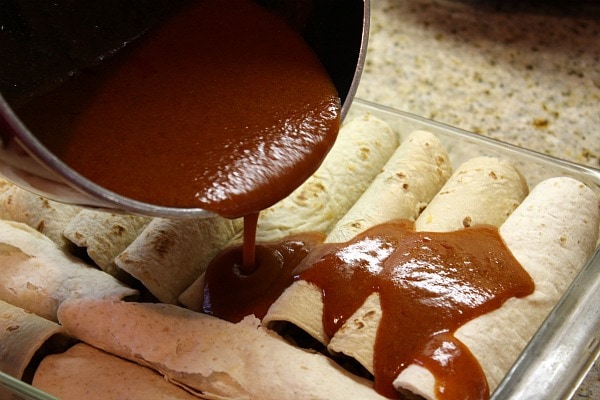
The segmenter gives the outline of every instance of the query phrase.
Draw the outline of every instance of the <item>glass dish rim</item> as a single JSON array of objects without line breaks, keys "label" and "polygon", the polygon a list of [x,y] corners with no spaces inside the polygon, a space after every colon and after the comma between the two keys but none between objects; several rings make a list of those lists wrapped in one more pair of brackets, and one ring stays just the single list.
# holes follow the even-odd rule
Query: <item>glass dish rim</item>
[{"label": "glass dish rim", "polygon": [[[600,355],[600,310],[593,305],[600,304],[600,239],[593,254],[544,321],[499,385],[491,395],[491,400],[524,399],[538,399],[542,394],[545,400],[570,398],[576,391],[588,372]],[[375,116],[391,118],[403,118],[434,129],[436,135],[444,135],[487,147],[507,156],[537,163],[558,170],[582,180],[600,197],[600,169],[558,158],[439,122],[407,112],[359,98],[355,98],[353,106],[357,105],[364,111],[372,112]],[[558,352],[556,345],[567,350]]]}]

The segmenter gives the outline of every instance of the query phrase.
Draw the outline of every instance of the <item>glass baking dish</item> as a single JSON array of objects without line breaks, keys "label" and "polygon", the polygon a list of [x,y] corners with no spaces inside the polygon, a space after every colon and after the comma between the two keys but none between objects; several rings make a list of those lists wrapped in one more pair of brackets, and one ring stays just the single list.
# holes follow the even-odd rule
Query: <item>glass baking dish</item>
[{"label": "glass baking dish", "polygon": [[[567,399],[574,393],[596,358],[600,350],[600,255],[600,249],[597,245],[596,251],[543,324],[502,382],[492,395],[492,400],[509,399]],[[556,176],[570,176],[587,184],[600,197],[600,170],[561,160],[446,125],[404,112],[379,105],[357,98],[348,112],[347,120],[368,112],[388,122],[400,136],[405,136],[417,129],[426,130],[437,135],[446,147],[454,168],[470,158],[481,155],[500,157],[511,161],[521,172],[532,187],[542,180]],[[11,392],[14,399],[33,400],[57,399],[27,384],[0,372],[0,398],[8,397]]]}]

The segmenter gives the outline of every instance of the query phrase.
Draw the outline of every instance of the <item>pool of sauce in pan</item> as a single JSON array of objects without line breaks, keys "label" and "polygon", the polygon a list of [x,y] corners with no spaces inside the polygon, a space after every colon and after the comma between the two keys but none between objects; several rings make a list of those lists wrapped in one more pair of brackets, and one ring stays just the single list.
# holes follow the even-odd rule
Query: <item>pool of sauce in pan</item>
[{"label": "pool of sauce in pan", "polygon": [[294,270],[311,251],[324,240],[324,235],[318,233],[291,235],[282,241],[269,243],[259,243],[255,248],[256,254],[254,267],[250,268],[242,261],[245,254],[244,245],[230,247],[219,254],[212,262],[205,275],[203,312],[207,313],[232,322],[240,322],[245,316],[253,314],[259,318],[264,317],[270,306],[294,280]]},{"label": "pool of sauce in pan", "polygon": [[[295,279],[315,283],[322,291],[324,306],[323,324],[327,335],[331,338],[374,291],[379,293],[382,311],[382,317],[376,336],[374,354],[374,386],[378,393],[391,398],[398,398],[399,394],[393,387],[392,382],[404,368],[411,364],[423,365],[436,376],[437,394],[443,399],[485,399],[489,397],[489,390],[483,371],[469,350],[452,335],[466,322],[500,307],[509,297],[522,297],[534,292],[534,282],[506,247],[494,226],[476,226],[449,233],[415,232],[413,222],[398,220],[373,227],[345,243],[322,243],[322,237],[307,234],[304,238],[300,235],[258,246],[260,255],[254,272],[244,273],[240,266],[241,254],[239,248],[228,249],[208,267],[205,284],[205,312],[238,322],[245,315],[253,313],[259,317],[264,316],[268,307]],[[258,283],[268,278],[268,292]],[[299,258],[290,254],[300,252]]]},{"label": "pool of sauce in pan", "polygon": [[56,90],[34,99],[18,111],[19,116],[44,144],[64,162],[89,180],[126,197],[157,205],[182,208],[202,208],[230,218],[255,214],[286,196],[316,170],[336,139],[340,120],[340,100],[334,85],[318,58],[299,34],[278,17],[250,0],[228,0],[224,1],[193,1],[143,37],[126,46],[96,68],[80,72]]}]

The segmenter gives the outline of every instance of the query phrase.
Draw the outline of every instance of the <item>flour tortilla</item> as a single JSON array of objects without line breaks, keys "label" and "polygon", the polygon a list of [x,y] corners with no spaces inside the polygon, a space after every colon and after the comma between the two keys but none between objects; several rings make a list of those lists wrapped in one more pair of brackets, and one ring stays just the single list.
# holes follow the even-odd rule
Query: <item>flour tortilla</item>
[{"label": "flour tortilla", "polygon": [[73,247],[72,243],[62,235],[65,227],[69,222],[81,209],[80,207],[56,202],[42,197],[19,187],[4,179],[0,178],[0,219],[15,221],[24,223],[44,234],[66,251],[70,251]]},{"label": "flour tortilla", "polygon": [[[500,159],[489,157],[478,157],[468,160],[460,165],[425,209],[415,223],[415,230],[420,231],[452,231],[479,224],[493,225],[499,227],[525,197],[528,192],[528,186],[521,174],[509,163]],[[381,315],[381,309],[378,293],[373,293],[336,333],[329,343],[328,349],[335,353],[343,353],[354,358],[369,371],[373,373],[373,349]],[[395,217],[391,214],[389,220]]]},{"label": "flour tortilla", "polygon": [[54,351],[64,351],[69,344],[69,340],[64,333],[64,329],[56,323],[40,317],[19,307],[0,301],[0,371],[19,379],[28,379],[25,375],[26,370],[32,363],[36,354]]},{"label": "flour tortilla", "polygon": [[415,131],[404,140],[365,192],[335,226],[326,238],[326,242],[346,242],[362,231],[381,223],[398,218],[406,219],[414,221],[431,200],[446,182],[452,173],[452,169],[446,150],[437,137],[427,131]]},{"label": "flour tortilla", "polygon": [[[593,191],[580,182],[568,177],[550,178],[538,184],[523,202],[500,227],[499,233],[516,258],[527,271],[535,282],[535,293],[520,299],[511,298],[500,308],[470,321],[456,331],[455,337],[467,346],[479,362],[487,378],[491,392],[495,389],[558,300],[579,271],[592,255],[598,239],[598,229],[600,222],[600,201]],[[428,399],[435,399],[435,378],[421,366],[409,366],[394,382],[395,387],[407,389]]]},{"label": "flour tortilla", "polygon": [[[474,320],[460,328],[456,333],[456,337],[467,345],[480,362],[493,390],[505,375],[532,336],[593,253],[598,240],[598,230],[600,223],[600,201],[593,191],[577,180],[565,177],[549,179],[536,186],[535,190],[500,228],[500,235],[514,255],[532,277],[536,285],[535,293],[522,299],[512,299],[498,310]],[[493,358],[489,356],[493,353],[497,355]]]},{"label": "flour tortilla", "polygon": [[146,367],[123,359],[80,342],[63,353],[51,355],[43,359],[36,371],[32,385],[62,400],[114,400],[118,399],[137,400],[197,400],[198,397],[165,380],[160,374]]},{"label": "flour tortilla", "polygon": [[123,284],[111,276],[66,253],[51,240],[34,229],[22,223],[0,220],[0,299],[19,307],[23,308],[51,321],[57,321],[56,313],[59,305],[67,299],[83,297],[94,298],[115,298],[119,299],[138,296],[137,291]]},{"label": "flour tortilla", "polygon": [[204,271],[214,256],[231,240],[236,231],[235,221],[217,216],[209,218],[186,219],[176,220],[157,218],[153,219],[136,239],[120,254],[115,259],[116,265],[137,279],[161,302],[175,305],[178,301],[178,296],[196,280]]},{"label": "flour tortilla", "polygon": [[152,219],[150,217],[121,214],[85,209],[76,214],[65,227],[63,232],[64,236],[80,248],[85,248],[89,257],[102,270],[122,281],[127,282],[131,280],[129,275],[117,266],[114,259],[122,252],[137,238]]},{"label": "flour tortilla", "polygon": [[485,224],[500,226],[528,194],[529,190],[527,183],[519,171],[508,162],[502,159],[491,157],[476,157],[465,162],[456,170],[448,181],[418,218],[415,224],[416,230],[434,232],[448,232],[476,225]]},{"label": "flour tortilla", "polygon": [[[370,114],[365,114],[348,122],[341,127],[337,140],[318,170],[286,198],[260,213],[256,238],[258,242],[277,240],[291,234],[315,231],[327,234],[338,220],[345,214],[361,195],[380,171],[398,146],[399,140],[388,124]],[[202,303],[203,277],[199,278],[179,296],[179,302],[190,309],[199,311]],[[229,245],[239,244],[242,239],[242,232],[238,232],[232,239]]]},{"label": "flour tortilla", "polygon": [[[491,157],[477,157],[468,160],[460,165],[434,197],[416,220],[414,228],[418,231],[452,231],[480,224],[499,226],[514,210],[528,193],[528,185],[520,173],[507,161]],[[330,351],[343,353],[356,358],[368,371],[373,372],[373,348],[381,313],[378,293],[373,293],[331,340],[329,347]],[[385,214],[388,207],[380,211],[372,211],[365,207],[363,214],[381,213],[380,222],[398,218],[394,213]],[[382,191],[373,193],[373,198],[377,195],[384,197],[391,196],[388,202],[395,198],[392,193]],[[367,218],[361,215],[354,218]]]},{"label": "flour tortilla", "polygon": [[298,280],[288,287],[270,307],[268,311],[262,320],[263,325],[277,330],[276,326],[281,323],[290,323],[298,327],[322,344],[328,344],[330,340],[324,329],[322,320],[324,305],[322,299],[322,292],[319,287],[310,282]]},{"label": "flour tortilla", "polygon": [[[364,230],[377,224],[394,219],[407,219],[414,220],[450,177],[451,168],[445,148],[435,136],[425,131],[414,131],[407,137],[397,149],[370,185],[351,208],[346,215],[342,217],[327,237],[325,242],[345,242]],[[274,302],[263,319],[263,323],[268,326],[284,321],[294,324],[324,344],[329,343],[329,339],[325,333],[322,322],[322,308],[321,290],[313,284],[297,280]]]},{"label": "flour tortilla", "polygon": [[249,399],[274,400],[300,398],[311,399],[345,400],[349,398],[372,399],[383,399],[372,389],[370,381],[352,375],[323,355],[292,346],[274,333],[262,327],[257,319],[249,317],[235,324],[173,305],[142,303],[131,303],[107,300],[75,300],[63,304],[59,311],[59,319],[69,334],[97,348],[152,368],[165,375],[166,379],[199,394],[208,399]]}]

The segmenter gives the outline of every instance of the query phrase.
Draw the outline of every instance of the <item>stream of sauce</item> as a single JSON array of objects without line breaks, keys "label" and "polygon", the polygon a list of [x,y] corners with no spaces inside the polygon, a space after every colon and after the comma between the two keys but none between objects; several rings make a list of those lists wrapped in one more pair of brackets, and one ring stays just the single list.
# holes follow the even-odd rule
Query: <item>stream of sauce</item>
[{"label": "stream of sauce", "polygon": [[255,214],[286,196],[316,170],[336,139],[340,120],[340,100],[334,85],[317,56],[298,33],[279,17],[249,0],[205,1],[191,2],[156,28],[101,63],[98,68],[83,71],[52,92],[34,99],[18,111],[20,118],[55,155],[86,178],[112,191],[133,199],[157,205],[184,208],[202,208],[230,218]]},{"label": "stream of sauce", "polygon": [[[364,232],[347,243],[320,243],[318,237],[307,236],[306,246],[302,246],[302,236],[290,238],[258,248],[264,253],[258,259],[256,276],[236,273],[236,249],[230,249],[210,265],[206,276],[205,291],[205,311],[235,321],[249,314],[264,316],[269,305],[295,280],[305,280],[318,286],[322,292],[324,307],[323,324],[327,335],[331,338],[373,292],[380,295],[382,315],[375,342],[374,357],[374,386],[379,393],[390,398],[398,398],[399,394],[393,387],[392,382],[404,368],[411,364],[423,365],[436,376],[438,396],[443,399],[485,399],[489,397],[487,381],[477,361],[466,347],[452,335],[456,330],[470,320],[498,308],[510,297],[522,297],[534,292],[534,282],[506,247],[494,226],[476,226],[449,233],[415,232],[413,222],[399,220],[379,225]],[[256,281],[266,280],[268,276],[268,294]],[[298,258],[291,254],[300,249]]]}]

